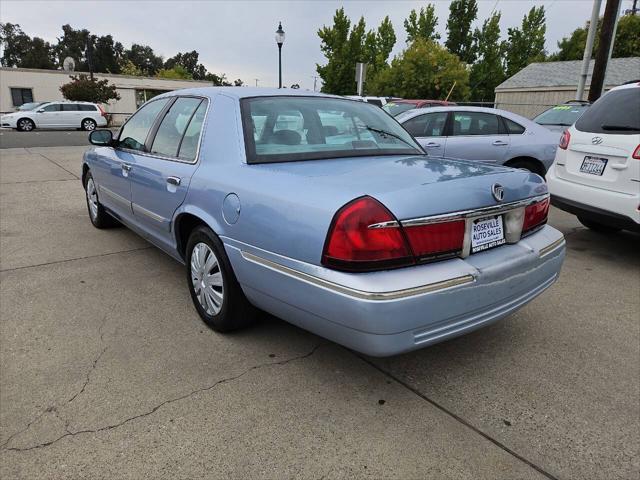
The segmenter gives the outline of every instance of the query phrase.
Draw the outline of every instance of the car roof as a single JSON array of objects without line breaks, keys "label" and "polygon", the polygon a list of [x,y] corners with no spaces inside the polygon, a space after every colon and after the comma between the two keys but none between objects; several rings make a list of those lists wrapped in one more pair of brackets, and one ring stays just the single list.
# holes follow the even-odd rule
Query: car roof
[{"label": "car roof", "polygon": [[402,113],[395,117],[399,121],[404,121],[419,115],[440,112],[460,111],[475,112],[482,112],[486,113],[497,114],[510,119],[519,123],[530,126],[539,125],[520,115],[504,110],[492,108],[484,107],[454,105],[449,106],[431,107],[427,109],[413,109]]},{"label": "car roof", "polygon": [[219,94],[223,94],[229,97],[239,99],[253,97],[286,96],[315,97],[339,98],[349,100],[351,100],[341,96],[324,94],[322,93],[296,89],[283,89],[255,87],[201,87],[194,88],[175,90],[165,93],[154,98],[169,96],[186,95],[191,95],[212,98]]},{"label": "car roof", "polygon": [[620,90],[624,89],[635,88],[640,88],[640,80],[636,80],[636,81],[627,82],[627,83],[620,85],[609,90],[610,91]]}]

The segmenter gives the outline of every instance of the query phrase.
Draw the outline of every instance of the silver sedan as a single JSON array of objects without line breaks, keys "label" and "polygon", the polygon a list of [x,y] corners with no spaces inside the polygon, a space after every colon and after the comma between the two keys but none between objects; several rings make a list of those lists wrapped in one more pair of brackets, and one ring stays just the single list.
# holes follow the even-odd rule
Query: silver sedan
[{"label": "silver sedan", "polygon": [[430,156],[473,160],[525,169],[544,176],[554,159],[558,141],[557,134],[519,115],[499,109],[476,107],[453,106],[410,110],[395,117],[408,132],[412,134]]}]

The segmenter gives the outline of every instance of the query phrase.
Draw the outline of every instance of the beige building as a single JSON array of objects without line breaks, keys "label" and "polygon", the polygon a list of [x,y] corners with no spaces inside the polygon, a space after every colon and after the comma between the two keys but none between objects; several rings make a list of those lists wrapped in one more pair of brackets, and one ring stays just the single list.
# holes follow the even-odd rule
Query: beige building
[{"label": "beige building", "polygon": [[[59,87],[70,81],[69,75],[84,72],[69,72],[58,70],[26,69],[1,67],[0,72],[0,112],[10,112],[23,103],[34,101],[51,101],[63,99]],[[112,123],[116,125],[120,123],[140,106],[145,101],[160,93],[177,89],[207,86],[211,86],[211,82],[188,80],[177,80],[135,76],[108,74],[94,74],[96,79],[107,79],[110,83],[115,85],[121,98],[104,106],[106,111],[110,113]]]},{"label": "beige building", "polygon": [[[532,118],[553,105],[557,105],[576,98],[577,85],[582,67],[582,61],[572,61],[532,63],[496,87],[495,92],[495,101],[496,107],[522,115],[528,118]],[[614,58],[609,62],[605,82],[605,90],[627,82],[640,79],[640,57]],[[590,64],[583,100],[587,99],[594,63],[593,59]]]}]

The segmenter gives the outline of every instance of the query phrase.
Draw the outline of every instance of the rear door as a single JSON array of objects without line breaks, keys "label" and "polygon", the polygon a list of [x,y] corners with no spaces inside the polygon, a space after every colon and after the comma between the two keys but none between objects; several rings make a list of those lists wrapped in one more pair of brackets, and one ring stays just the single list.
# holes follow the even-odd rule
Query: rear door
[{"label": "rear door", "polygon": [[81,120],[81,112],[79,110],[78,104],[69,103],[61,104],[61,126],[70,127],[79,127]]},{"label": "rear door", "polygon": [[137,225],[141,227],[151,236],[159,241],[168,243],[173,215],[184,200],[192,176],[197,167],[197,156],[202,128],[208,104],[206,99],[199,97],[185,97],[174,98],[161,115],[162,117],[147,140],[147,154],[137,156],[131,172],[132,206]]},{"label": "rear door", "polygon": [[445,148],[447,141],[446,132],[446,128],[449,112],[444,111],[440,112],[425,113],[414,117],[403,123],[403,127],[412,134],[430,156],[439,157],[443,157],[445,153]]},{"label": "rear door", "polygon": [[456,158],[481,161],[491,163],[501,164],[506,160],[510,144],[510,138],[498,116],[492,113],[472,111],[453,111],[452,116],[450,135],[446,141],[445,155],[450,158]]},{"label": "rear door", "polygon": [[640,87],[634,85],[607,93],[597,101],[579,118],[570,132],[572,136],[567,149],[564,165],[559,164],[556,170],[558,177],[577,183],[618,192],[637,195],[640,189],[640,160],[632,158],[633,151],[640,145]]}]

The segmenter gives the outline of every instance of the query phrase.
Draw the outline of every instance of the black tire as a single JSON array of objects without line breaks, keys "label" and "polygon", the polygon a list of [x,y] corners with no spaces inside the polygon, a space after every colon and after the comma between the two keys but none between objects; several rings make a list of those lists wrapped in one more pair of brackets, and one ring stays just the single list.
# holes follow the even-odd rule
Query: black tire
[{"label": "black tire", "polygon": [[26,118],[22,118],[17,121],[16,126],[17,130],[22,132],[23,131],[31,131],[35,129],[35,124],[32,119]]},{"label": "black tire", "polygon": [[596,232],[601,233],[616,233],[622,230],[621,228],[607,225],[598,222],[593,220],[578,216],[578,220],[586,227]]},{"label": "black tire", "polygon": [[539,175],[544,178],[546,173],[543,166],[534,161],[525,159],[519,159],[510,162],[506,165],[509,167],[514,168],[524,169]]},{"label": "black tire", "polygon": [[82,120],[81,125],[81,129],[85,131],[92,131],[96,129],[97,125],[96,121],[90,118],[86,118]]},{"label": "black tire", "polygon": [[[85,176],[84,182],[85,196],[89,217],[93,226],[99,229],[111,228],[119,225],[119,222],[107,212],[99,202],[97,189],[91,173],[89,170]],[[92,196],[90,192],[92,185],[95,192],[95,204],[93,207],[91,198]]]},{"label": "black tire", "polygon": [[[236,278],[221,242],[212,230],[202,225],[197,227],[191,232],[186,248],[186,278],[193,303],[203,321],[212,329],[219,332],[227,332],[247,326],[255,320],[256,310],[246,298]],[[214,275],[220,272],[222,279],[221,287],[216,286],[221,292],[222,299],[218,312],[205,310],[199,299],[200,289],[197,293],[194,284],[205,285],[200,281],[204,275],[200,275],[193,261],[194,249],[201,244],[205,244],[214,255],[217,262],[217,266],[208,271]],[[207,262],[202,260],[201,264]]]}]

